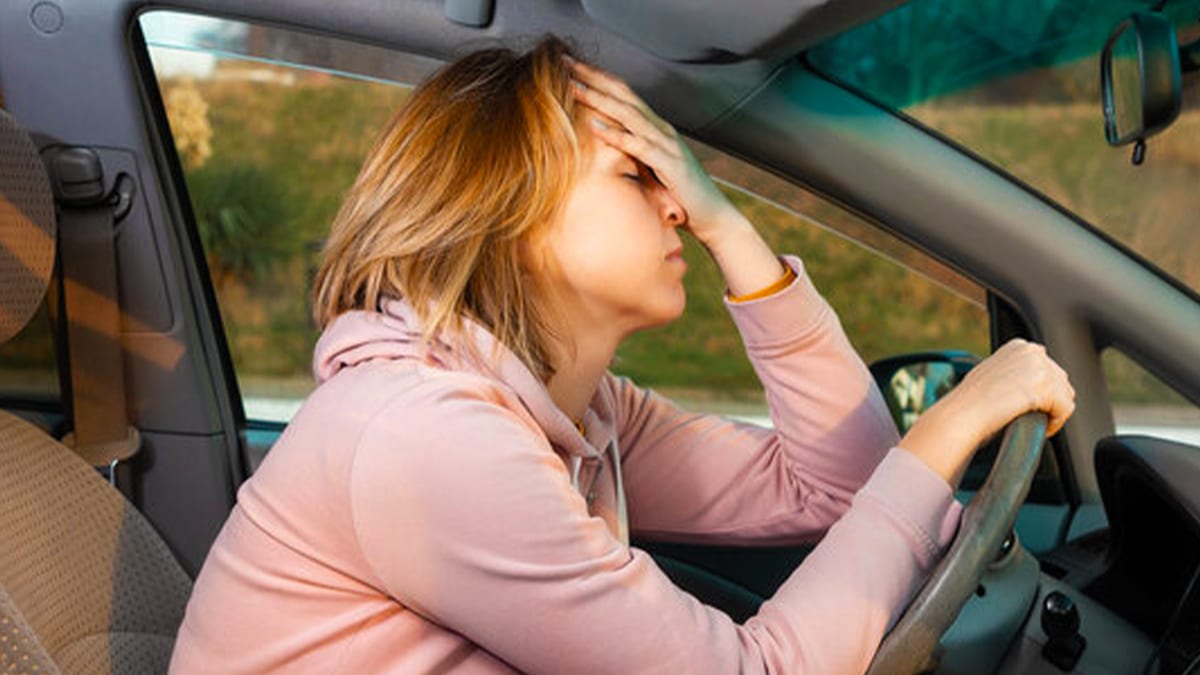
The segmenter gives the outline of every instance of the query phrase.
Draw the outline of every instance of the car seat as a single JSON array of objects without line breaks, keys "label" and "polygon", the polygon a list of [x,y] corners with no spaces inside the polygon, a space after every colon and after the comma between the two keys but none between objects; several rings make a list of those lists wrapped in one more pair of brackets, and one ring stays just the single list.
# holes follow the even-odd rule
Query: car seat
[{"label": "car seat", "polygon": [[[124,497],[69,448],[29,422],[0,409],[0,673],[165,673],[192,582],[149,522]],[[33,141],[10,115],[0,109],[0,344],[17,334],[39,306],[54,267],[56,222],[50,181]]]}]

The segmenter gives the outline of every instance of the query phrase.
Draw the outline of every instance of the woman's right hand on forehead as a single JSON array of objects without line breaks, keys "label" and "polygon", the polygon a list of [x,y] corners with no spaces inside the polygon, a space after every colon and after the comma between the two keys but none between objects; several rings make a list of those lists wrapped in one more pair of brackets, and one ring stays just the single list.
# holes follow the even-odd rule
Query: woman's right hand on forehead
[{"label": "woman's right hand on forehead", "polygon": [[599,114],[591,126],[595,134],[605,142],[633,157],[651,169],[660,181],[679,201],[686,213],[685,227],[705,245],[710,245],[716,241],[724,224],[741,220],[741,216],[719,190],[673,127],[659,116],[625,83],[615,76],[600,69],[568,58],[575,75],[575,94],[578,101]]},{"label": "woman's right hand on forehead", "polygon": [[619,78],[595,67],[569,59],[576,79],[574,90],[578,101],[596,113],[593,129],[598,138],[648,166],[686,211],[683,226],[703,244],[722,272],[730,292],[735,296],[756,292],[777,282],[784,273],[780,262],[753,226],[723,195],[672,126],[660,117]]}]

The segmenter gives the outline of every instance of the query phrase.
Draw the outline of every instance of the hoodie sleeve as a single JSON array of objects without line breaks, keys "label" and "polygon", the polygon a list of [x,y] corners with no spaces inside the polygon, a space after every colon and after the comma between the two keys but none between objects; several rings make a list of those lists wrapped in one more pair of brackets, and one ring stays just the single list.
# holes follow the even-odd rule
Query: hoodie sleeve
[{"label": "hoodie sleeve", "polygon": [[572,488],[566,466],[528,421],[486,392],[427,386],[374,415],[356,447],[349,485],[355,537],[378,587],[421,616],[458,633],[524,673],[851,673],[865,670],[880,639],[945,538],[950,488],[907,452],[891,453],[854,499],[854,508],[830,530],[824,541],[755,616],[741,626],[674,587],[646,554],[621,544],[599,518],[589,516],[582,496]]},{"label": "hoodie sleeve", "polygon": [[604,383],[612,400],[622,455],[622,468],[632,531],[644,537],[675,541],[784,543],[813,541],[846,511],[852,498],[899,439],[889,412],[868,370],[847,339],[833,310],[814,288],[797,257],[784,258],[797,277],[786,289],[762,299],[726,304],[742,336],[749,357],[765,389],[774,429],[736,422],[717,416],[686,413],[668,400],[611,375]]}]

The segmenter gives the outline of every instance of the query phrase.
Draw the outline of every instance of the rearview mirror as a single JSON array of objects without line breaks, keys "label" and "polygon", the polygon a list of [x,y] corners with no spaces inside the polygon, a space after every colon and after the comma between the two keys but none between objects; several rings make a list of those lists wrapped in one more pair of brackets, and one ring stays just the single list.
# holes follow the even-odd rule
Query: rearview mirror
[{"label": "rearview mirror", "polygon": [[870,370],[881,391],[900,434],[906,433],[920,415],[947,393],[980,361],[979,357],[964,351],[945,350],[901,355],[884,359],[871,364]]},{"label": "rearview mirror", "polygon": [[1138,12],[1119,23],[1110,36],[1101,54],[1101,89],[1106,141],[1114,147],[1137,141],[1134,163],[1140,163],[1140,153],[1144,148],[1144,140],[1169,126],[1179,114],[1181,106],[1181,74],[1180,57],[1174,27],[1165,15],[1155,12]]}]

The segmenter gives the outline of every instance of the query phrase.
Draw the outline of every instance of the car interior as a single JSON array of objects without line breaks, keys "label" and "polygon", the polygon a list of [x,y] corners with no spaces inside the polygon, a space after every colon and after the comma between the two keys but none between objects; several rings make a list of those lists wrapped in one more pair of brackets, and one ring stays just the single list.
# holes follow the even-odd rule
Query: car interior
[{"label": "car interior", "polygon": [[[381,60],[319,65],[320,78],[359,68],[362,80],[415,83],[433,68],[471,50],[496,44],[525,45],[548,33],[565,37],[591,61],[621,76],[662,116],[690,138],[762,178],[759,191],[800,188],[866,225],[837,235],[871,247],[869,229],[975,286],[989,348],[1018,337],[1042,343],[1069,374],[1077,394],[1075,414],[1061,433],[1048,441],[1035,417],[1022,418],[978,451],[957,496],[970,503],[957,540],[880,650],[871,673],[1200,673],[1200,449],[1192,439],[1120,428],[1103,355],[1113,349],[1127,356],[1194,414],[1200,392],[1200,281],[1161,263],[996,161],[929,122],[923,103],[965,91],[969,83],[944,77],[922,94],[871,89],[870,72],[894,83],[901,72],[877,67],[895,46],[871,37],[882,26],[940,16],[947,50],[975,51],[1001,31],[1033,44],[1090,44],[1070,57],[1104,95],[1086,110],[1123,164],[1157,163],[1200,148],[1199,136],[1169,132],[1194,87],[1196,2],[1020,0],[999,26],[943,0],[838,0],[822,3],[599,0],[286,0],[19,0],[0,5],[0,346],[0,438],[0,670],[7,672],[165,672],[191,585],[241,486],[287,424],[251,413],[215,268],[197,223],[202,216],[155,48],[160,17],[199,17],[305,36],[359,45]],[[806,547],[734,547],[641,541],[676,584],[739,621],[746,620],[803,559]],[[952,386],[979,359],[954,343],[909,352],[899,347],[871,366],[902,431],[910,421],[893,386],[899,373]],[[53,362],[51,391],[27,386],[24,355],[34,326]],[[273,67],[290,59],[280,42],[248,60]],[[1192,232],[1166,244],[1187,261]],[[1066,58],[1028,48],[1039,68]],[[775,196],[773,208],[804,209]],[[236,87],[259,86],[251,72]],[[196,44],[222,37],[196,32]],[[218,58],[240,57],[222,46]]]}]

